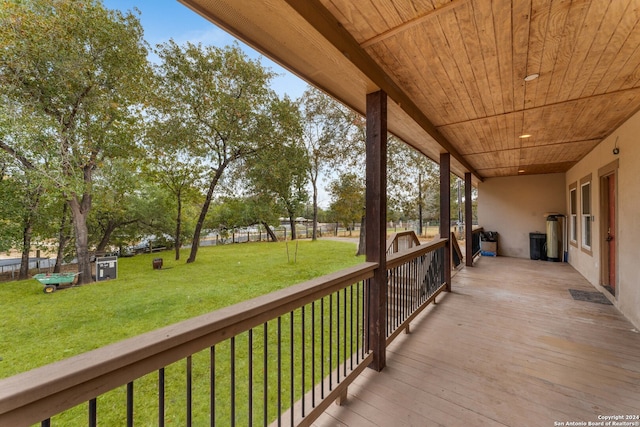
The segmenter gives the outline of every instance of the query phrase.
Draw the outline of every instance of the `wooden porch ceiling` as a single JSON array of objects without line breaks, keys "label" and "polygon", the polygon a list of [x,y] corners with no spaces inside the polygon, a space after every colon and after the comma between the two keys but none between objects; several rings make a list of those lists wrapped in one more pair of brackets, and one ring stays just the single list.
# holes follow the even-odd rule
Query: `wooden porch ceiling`
[{"label": "wooden porch ceiling", "polygon": [[[523,174],[565,172],[640,108],[640,0],[493,0],[360,0],[260,0],[179,0],[312,84],[324,90],[357,111],[365,112],[365,94],[382,88],[390,95],[388,130],[436,161],[442,152],[452,153],[452,173],[473,172],[476,179]],[[524,77],[539,73],[539,78],[527,82]],[[525,139],[518,137],[524,133],[532,136]]]}]

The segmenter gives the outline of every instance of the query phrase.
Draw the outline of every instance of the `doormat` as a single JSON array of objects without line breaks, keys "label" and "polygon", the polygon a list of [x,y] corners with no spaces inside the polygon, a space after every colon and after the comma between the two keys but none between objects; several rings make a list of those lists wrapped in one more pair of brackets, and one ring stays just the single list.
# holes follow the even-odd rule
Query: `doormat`
[{"label": "doormat", "polygon": [[571,289],[569,291],[574,300],[591,302],[596,303],[608,305],[613,305],[602,293],[595,291],[586,291]]}]

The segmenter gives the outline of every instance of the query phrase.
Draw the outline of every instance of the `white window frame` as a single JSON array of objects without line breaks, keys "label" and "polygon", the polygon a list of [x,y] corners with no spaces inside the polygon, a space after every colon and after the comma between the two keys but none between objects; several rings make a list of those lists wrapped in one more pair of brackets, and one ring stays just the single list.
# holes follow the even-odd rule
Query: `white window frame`
[{"label": "white window frame", "polygon": [[578,209],[578,202],[577,181],[569,186],[569,240],[570,244],[576,247],[578,246],[578,217],[577,213]]},{"label": "white window frame", "polygon": [[[588,175],[580,180],[580,201],[581,223],[581,249],[588,254],[592,254],[593,234],[592,200],[593,196],[591,174]],[[588,191],[586,198],[585,196],[585,191]]]}]

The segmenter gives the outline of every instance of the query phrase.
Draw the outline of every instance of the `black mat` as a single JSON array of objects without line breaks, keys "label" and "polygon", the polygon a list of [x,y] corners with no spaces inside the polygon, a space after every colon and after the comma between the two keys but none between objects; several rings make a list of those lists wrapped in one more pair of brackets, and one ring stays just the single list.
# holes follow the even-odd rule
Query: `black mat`
[{"label": "black mat", "polygon": [[586,291],[571,289],[569,291],[574,300],[591,302],[596,303],[608,305],[613,305],[602,293],[595,291]]}]

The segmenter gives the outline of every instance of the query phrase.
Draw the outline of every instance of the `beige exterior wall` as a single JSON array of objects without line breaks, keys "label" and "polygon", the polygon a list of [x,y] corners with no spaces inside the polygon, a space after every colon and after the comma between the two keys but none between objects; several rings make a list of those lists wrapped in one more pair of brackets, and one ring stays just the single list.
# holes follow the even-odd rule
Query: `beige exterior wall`
[{"label": "beige exterior wall", "polygon": [[[615,232],[618,252],[616,297],[611,299],[625,316],[634,323],[636,327],[640,327],[640,140],[640,113],[637,113],[600,144],[566,174],[566,203],[565,211],[569,209],[568,186],[575,182],[579,182],[585,176],[592,175],[592,213],[595,217],[592,223],[593,231],[592,254],[587,254],[579,248],[582,235],[578,234],[578,248],[570,246],[569,261],[571,265],[606,295],[611,295],[601,287],[601,246],[600,205],[601,201],[599,169],[617,160],[619,164],[617,179],[617,228]],[[620,151],[618,155],[612,153],[617,142]],[[581,225],[579,220],[577,229],[581,231]],[[578,205],[580,205],[580,196],[578,192]]]},{"label": "beige exterior wall", "polygon": [[478,186],[478,223],[487,231],[497,231],[499,235],[498,255],[522,258],[530,258],[529,243],[529,232],[546,232],[546,220],[545,213],[553,212],[566,214],[565,179],[565,174],[547,174],[545,175],[526,175],[522,176],[487,179]]}]

